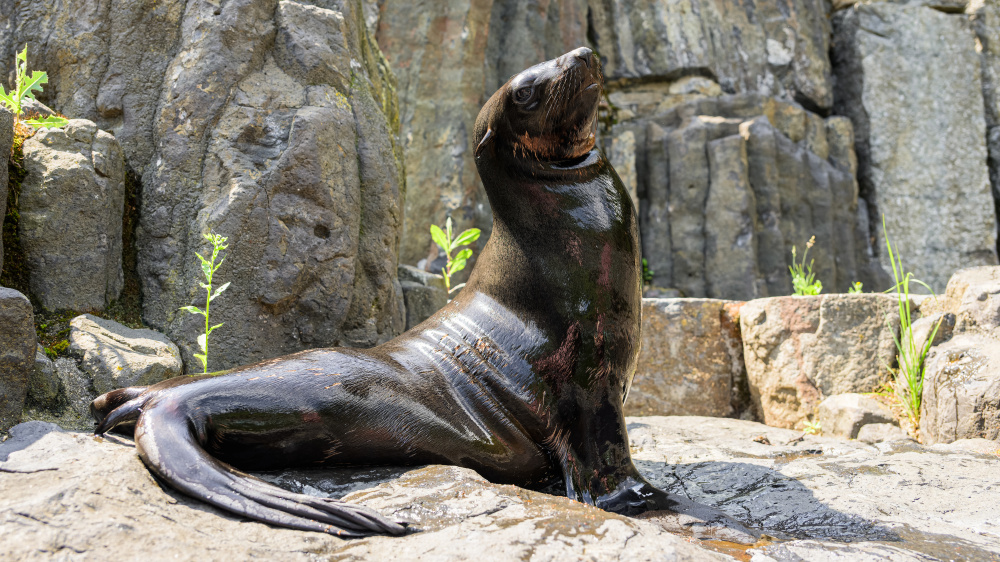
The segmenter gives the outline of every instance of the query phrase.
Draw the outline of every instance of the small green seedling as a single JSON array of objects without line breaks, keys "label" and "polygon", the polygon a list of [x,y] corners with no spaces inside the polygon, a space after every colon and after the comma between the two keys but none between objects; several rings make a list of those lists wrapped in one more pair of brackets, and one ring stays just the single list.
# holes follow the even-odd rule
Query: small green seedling
[{"label": "small green seedling", "polygon": [[[19,120],[23,112],[23,103],[25,99],[35,99],[35,91],[39,92],[43,90],[42,85],[48,83],[47,73],[39,71],[34,71],[29,75],[27,71],[27,44],[23,50],[16,55],[15,88],[9,92],[0,86],[0,102],[14,113],[15,119]],[[69,123],[66,118],[55,116],[48,116],[41,119],[33,119],[25,121],[26,124],[36,128],[51,127],[64,127]]]},{"label": "small green seedling", "polygon": [[804,425],[804,433],[812,435],[818,435],[822,432],[821,423],[817,420],[815,421],[806,421]]},{"label": "small green seedling", "polygon": [[857,281],[849,288],[848,293],[851,294],[862,294],[863,292],[862,288],[864,283]]},{"label": "small green seedling", "polygon": [[445,279],[445,283],[449,294],[461,288],[464,283],[454,287],[451,286],[451,276],[464,269],[473,252],[472,248],[464,248],[452,256],[452,252],[459,247],[473,243],[479,238],[481,231],[477,228],[470,228],[459,234],[457,238],[453,238],[452,220],[449,216],[446,221],[446,229],[442,230],[439,226],[432,224],[429,229],[433,240],[445,252],[447,260],[446,267],[442,268],[442,273]]},{"label": "small green seedling", "polygon": [[648,263],[646,258],[642,258],[641,262],[642,264],[642,278],[643,284],[648,285],[652,283],[654,275],[654,271],[648,268]]},{"label": "small green seedling", "polygon": [[792,265],[788,267],[792,277],[794,295],[804,296],[811,295],[818,295],[822,289],[822,285],[821,281],[817,280],[813,271],[813,266],[814,260],[809,261],[808,265],[806,265],[806,258],[809,250],[815,243],[815,236],[812,236],[807,243],[805,251],[803,255],[801,264],[796,260],[796,246],[792,247]]},{"label": "small green seedling", "polygon": [[210,302],[223,293],[229,287],[230,282],[225,283],[213,292],[212,286],[214,274],[225,260],[220,258],[217,264],[216,261],[221,251],[228,248],[226,237],[210,232],[205,234],[204,238],[212,244],[212,253],[209,259],[197,253],[206,282],[199,283],[202,288],[206,290],[206,303],[204,311],[195,306],[186,306],[179,309],[189,313],[201,315],[205,317],[205,332],[198,336],[197,341],[201,350],[200,354],[194,354],[202,363],[204,373],[208,374],[208,337],[215,330],[225,324],[221,323],[213,326],[209,325]]}]

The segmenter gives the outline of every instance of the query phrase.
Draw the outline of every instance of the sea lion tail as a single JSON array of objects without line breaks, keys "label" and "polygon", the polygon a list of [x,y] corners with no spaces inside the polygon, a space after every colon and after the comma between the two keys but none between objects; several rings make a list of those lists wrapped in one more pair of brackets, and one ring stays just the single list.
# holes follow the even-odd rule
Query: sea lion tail
[{"label": "sea lion tail", "polygon": [[[90,411],[92,416],[99,425],[103,425],[108,416],[114,411],[123,405],[143,394],[148,387],[128,387],[110,391],[96,398],[90,405]],[[113,426],[109,426],[103,431],[95,431],[95,433],[103,433],[110,430]]]},{"label": "sea lion tail", "polygon": [[140,407],[143,412],[136,425],[136,447],[140,457],[151,471],[176,490],[237,515],[280,526],[301,530],[323,532],[342,537],[360,537],[374,535],[400,535],[406,532],[406,524],[391,521],[371,509],[330,498],[316,497],[290,492],[247,474],[210,456],[201,445],[205,437],[204,422],[191,412],[185,403],[172,397],[161,396],[144,407],[142,397],[123,405],[108,416],[109,423],[131,417]]},{"label": "sea lion tail", "polygon": [[135,423],[141,413],[141,408],[150,397],[149,395],[142,395],[128,401],[114,409],[106,416],[102,419],[98,418],[98,423],[94,433],[101,436],[121,424],[128,423]]}]

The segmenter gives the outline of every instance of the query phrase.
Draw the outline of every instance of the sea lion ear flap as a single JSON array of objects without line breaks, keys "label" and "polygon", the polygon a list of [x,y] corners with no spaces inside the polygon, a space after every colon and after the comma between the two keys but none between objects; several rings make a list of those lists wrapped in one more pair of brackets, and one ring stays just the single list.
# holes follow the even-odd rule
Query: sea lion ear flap
[{"label": "sea lion ear flap", "polygon": [[485,134],[478,145],[475,151],[475,155],[479,156],[482,151],[487,145],[488,141],[493,137],[493,133],[492,128],[488,128]]}]

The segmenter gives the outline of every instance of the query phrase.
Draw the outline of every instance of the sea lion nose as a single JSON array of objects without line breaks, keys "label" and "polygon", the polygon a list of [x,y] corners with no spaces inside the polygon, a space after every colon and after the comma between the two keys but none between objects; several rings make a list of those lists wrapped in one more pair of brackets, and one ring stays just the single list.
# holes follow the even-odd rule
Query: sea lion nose
[{"label": "sea lion nose", "polygon": [[571,51],[570,55],[583,62],[588,68],[591,67],[591,63],[593,58],[593,51],[586,47],[581,47],[572,51]]}]

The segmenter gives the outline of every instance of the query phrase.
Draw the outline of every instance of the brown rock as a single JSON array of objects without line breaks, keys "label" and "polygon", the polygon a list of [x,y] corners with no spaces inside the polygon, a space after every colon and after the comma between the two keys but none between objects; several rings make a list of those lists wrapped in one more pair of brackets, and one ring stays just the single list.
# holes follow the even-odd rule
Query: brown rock
[{"label": "brown rock", "polygon": [[742,308],[740,316],[745,360],[752,399],[768,425],[799,429],[816,414],[815,409],[825,397],[843,393],[872,391],[887,373],[895,358],[894,334],[898,332],[898,314],[895,296],[876,294],[850,295],[833,294],[811,297],[778,297],[751,301]]},{"label": "brown rock", "polygon": [[747,415],[746,376],[743,365],[739,326],[740,302],[707,299],[643,299],[642,345],[635,377],[625,407],[626,415],[697,415],[723,417]]}]

